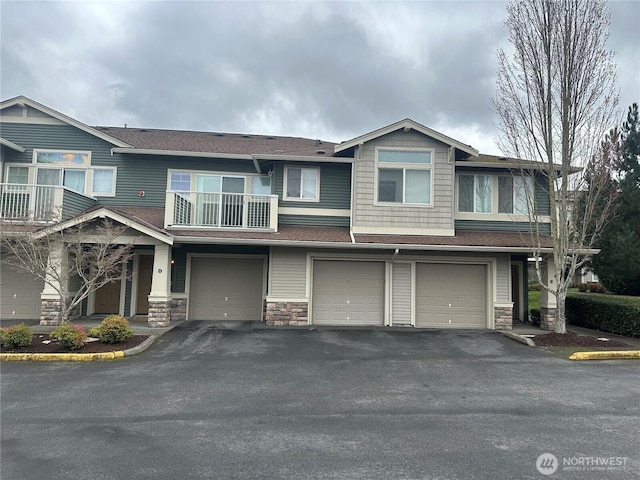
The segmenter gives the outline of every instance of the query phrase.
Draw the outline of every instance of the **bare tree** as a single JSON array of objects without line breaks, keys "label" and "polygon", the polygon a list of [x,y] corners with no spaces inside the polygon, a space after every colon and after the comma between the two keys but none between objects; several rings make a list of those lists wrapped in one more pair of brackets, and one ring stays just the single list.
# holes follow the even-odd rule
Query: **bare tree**
[{"label": "bare tree", "polygon": [[50,227],[43,229],[35,222],[3,222],[0,226],[0,245],[6,253],[2,259],[4,265],[23,270],[44,281],[45,285],[56,294],[60,305],[59,323],[68,323],[72,314],[88,296],[108,283],[126,278],[126,264],[132,256],[133,244],[122,239],[127,227],[123,225],[117,225],[107,218],[93,224],[81,224],[62,230]]},{"label": "bare tree", "polygon": [[[542,288],[556,297],[555,332],[566,333],[565,302],[567,291],[577,268],[581,267],[608,218],[612,215],[614,191],[608,188],[611,156],[601,154],[600,143],[608,129],[619,122],[614,53],[607,50],[605,45],[609,34],[610,14],[603,0],[524,0],[508,4],[506,24],[513,49],[511,55],[501,49],[498,53],[499,67],[496,96],[492,104],[499,117],[500,138],[498,142],[505,155],[542,163],[550,206],[549,218],[542,218],[535,209],[533,194],[529,199],[530,206],[531,246],[536,262],[536,269]],[[553,245],[554,276],[551,282],[542,274],[540,259],[544,242],[539,226],[541,221],[550,222]],[[580,212],[572,211],[576,191],[588,191]],[[531,164],[521,167],[521,175],[531,175]],[[576,214],[582,218],[576,222]]]}]

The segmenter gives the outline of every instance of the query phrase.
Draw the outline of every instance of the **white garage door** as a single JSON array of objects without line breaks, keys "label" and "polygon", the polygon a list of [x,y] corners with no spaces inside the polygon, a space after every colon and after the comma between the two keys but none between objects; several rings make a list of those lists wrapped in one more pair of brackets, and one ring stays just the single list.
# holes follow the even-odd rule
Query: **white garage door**
[{"label": "white garage door", "polygon": [[40,295],[44,286],[44,282],[23,271],[14,269],[2,264],[0,268],[0,318],[5,320],[12,319],[18,319],[23,320],[40,318],[41,304]]},{"label": "white garage door", "polygon": [[335,261],[322,260],[315,260],[313,266],[313,306],[312,323],[316,325],[367,326],[384,326],[384,288],[385,266],[384,262]]},{"label": "white garage door", "polygon": [[487,314],[486,265],[441,264],[419,263],[416,266],[416,327],[482,328],[487,328]]},{"label": "white garage door", "polygon": [[206,258],[194,257],[191,261],[191,269],[189,303],[189,318],[193,320],[225,320],[258,321],[262,319],[263,305],[263,259],[243,258]]}]

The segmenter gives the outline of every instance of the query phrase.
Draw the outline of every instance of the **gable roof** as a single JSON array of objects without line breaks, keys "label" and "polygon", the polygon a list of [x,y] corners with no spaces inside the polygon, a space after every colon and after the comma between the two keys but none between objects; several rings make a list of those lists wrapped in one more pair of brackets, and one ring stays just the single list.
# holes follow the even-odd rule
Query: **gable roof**
[{"label": "gable roof", "polygon": [[0,110],[14,106],[27,106],[44,113],[62,122],[75,127],[79,129],[118,147],[129,147],[129,144],[121,140],[106,134],[98,130],[48,107],[24,96],[22,95],[6,100],[0,103]]},{"label": "gable roof", "polygon": [[435,139],[468,154],[472,156],[478,156],[479,152],[469,145],[466,145],[452,138],[418,123],[408,118],[347,141],[341,143],[335,146],[334,152],[337,153],[343,152],[361,144],[402,129],[406,131],[413,130]]},{"label": "gable roof", "polygon": [[73,218],[68,220],[43,229],[35,233],[36,238],[46,236],[52,233],[61,231],[98,218],[107,218],[138,231],[143,234],[170,245],[173,245],[173,235],[152,224],[137,217],[126,213],[117,211],[116,209],[104,206],[96,206]]},{"label": "gable roof", "polygon": [[109,127],[94,127],[98,130],[131,145],[133,149],[114,149],[120,153],[150,153],[169,152],[179,155],[188,153],[223,154],[243,156],[263,156],[268,155],[279,156],[332,157],[335,143],[320,140],[297,137],[264,135],[257,135],[210,132],[156,129]]}]

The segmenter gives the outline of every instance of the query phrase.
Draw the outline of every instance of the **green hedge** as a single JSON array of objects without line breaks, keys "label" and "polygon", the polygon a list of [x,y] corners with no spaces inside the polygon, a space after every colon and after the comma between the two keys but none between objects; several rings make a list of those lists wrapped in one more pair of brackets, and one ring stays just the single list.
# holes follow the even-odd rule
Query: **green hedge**
[{"label": "green hedge", "polygon": [[566,300],[566,319],[570,324],[626,336],[640,337],[640,297],[619,297],[611,295],[575,293],[568,296]]}]

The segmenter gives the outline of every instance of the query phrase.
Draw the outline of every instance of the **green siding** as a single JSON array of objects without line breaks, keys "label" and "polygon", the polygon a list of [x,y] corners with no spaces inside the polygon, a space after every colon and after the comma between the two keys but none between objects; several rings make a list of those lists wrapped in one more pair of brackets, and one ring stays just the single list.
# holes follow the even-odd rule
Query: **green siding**
[{"label": "green siding", "polygon": [[7,139],[25,148],[25,152],[14,152],[5,158],[5,162],[33,163],[33,149],[58,149],[91,151],[91,165],[114,166],[118,165],[118,159],[110,154],[113,145],[88,133],[69,125],[53,125],[23,124],[2,122],[2,136]]},{"label": "green siding", "polygon": [[[110,154],[113,145],[94,136],[68,125],[45,125],[8,123],[2,122],[3,137],[26,148],[25,152],[3,152],[3,160],[8,163],[32,163],[33,148],[80,150],[91,151],[91,165],[117,167],[116,190],[116,197],[97,197],[98,203],[108,205],[124,205],[140,207],[163,207],[165,203],[168,170],[173,169],[257,174],[253,162],[248,160],[237,160],[163,156]],[[139,191],[145,191],[144,197],[139,195]]]},{"label": "green siding", "polygon": [[[192,170],[206,172],[249,173],[255,174],[256,170],[252,162],[244,160],[224,160],[183,157],[139,155],[121,155],[117,176],[117,190],[116,197],[104,197],[99,199],[100,203],[105,204],[130,205],[140,207],[164,207],[165,203],[169,169],[180,170]],[[144,196],[139,196],[139,191],[145,191]]]},{"label": "green siding", "polygon": [[174,247],[172,252],[174,262],[172,270],[172,293],[184,293],[186,282],[187,254],[225,254],[248,255],[268,255],[269,251],[268,247],[262,247],[223,245],[198,245],[184,244],[179,247]]},{"label": "green siding", "polygon": [[[475,220],[455,220],[455,229],[463,231],[493,231],[530,233],[530,224],[526,222],[495,221]],[[550,223],[542,223],[540,226],[540,232],[544,235],[550,235]]]},{"label": "green siding", "polygon": [[279,215],[279,225],[285,225],[326,226],[350,226],[350,221],[349,217],[335,216],[322,216],[300,215]]},{"label": "green siding", "polygon": [[64,219],[68,219],[73,217],[88,209],[96,204],[96,200],[77,193],[70,190],[63,190],[63,210],[62,214]]},{"label": "green siding", "polygon": [[535,194],[536,210],[538,215],[550,215],[550,200],[548,190],[548,183],[546,177],[542,176],[536,176],[535,187]]},{"label": "green siding", "polygon": [[[272,188],[273,192],[279,196],[279,205],[285,207],[316,208],[351,209],[351,164],[315,163],[282,163],[274,164],[272,180],[273,184]],[[284,169],[285,165],[289,166],[312,167],[320,167],[320,197],[318,202],[309,202],[287,201],[283,200],[283,191]]]}]

